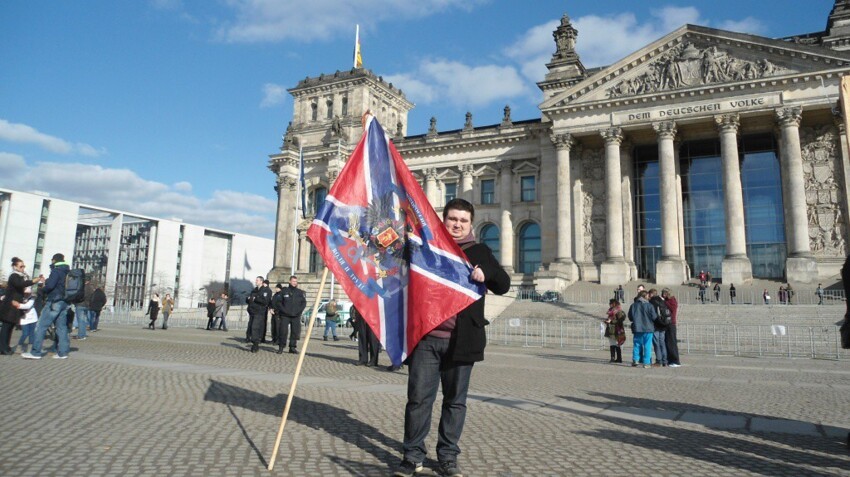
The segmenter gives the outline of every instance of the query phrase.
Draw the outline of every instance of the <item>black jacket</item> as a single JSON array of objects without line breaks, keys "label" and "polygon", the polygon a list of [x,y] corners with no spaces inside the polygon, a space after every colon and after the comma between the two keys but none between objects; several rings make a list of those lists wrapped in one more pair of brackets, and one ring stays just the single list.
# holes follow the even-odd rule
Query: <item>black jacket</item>
[{"label": "black jacket", "polygon": [[276,291],[272,297],[271,303],[270,307],[273,313],[278,317],[282,317],[283,300],[282,295],[282,291]]},{"label": "black jacket", "polygon": [[97,288],[93,293],[91,299],[90,306],[91,310],[97,312],[102,311],[107,302],[107,298],[105,292],[101,288]]},{"label": "black jacket", "polygon": [[0,321],[4,321],[8,323],[18,324],[22,312],[11,305],[13,300],[21,304],[25,302],[23,298],[25,288],[32,286],[34,280],[26,280],[23,275],[17,273],[12,273],[9,278],[6,293],[3,298],[4,303],[0,308]]},{"label": "black jacket", "polygon": [[290,285],[281,292],[283,303],[281,312],[283,316],[292,317],[300,317],[306,306],[306,297],[304,291],[296,287]]},{"label": "black jacket", "polygon": [[272,297],[272,293],[269,287],[264,286],[262,287],[255,287],[246,299],[246,303],[248,304],[248,312],[255,314],[265,314],[271,302]]},{"label": "black jacket", "polygon": [[[483,360],[486,343],[486,337],[485,326],[490,323],[484,317],[485,295],[458,314],[455,327],[451,334],[449,351],[456,362],[475,362]],[[478,243],[468,247],[465,251],[466,257],[473,266],[477,265],[485,275],[485,284],[488,290],[500,296],[510,290],[510,277],[494,257],[488,246]]]}]

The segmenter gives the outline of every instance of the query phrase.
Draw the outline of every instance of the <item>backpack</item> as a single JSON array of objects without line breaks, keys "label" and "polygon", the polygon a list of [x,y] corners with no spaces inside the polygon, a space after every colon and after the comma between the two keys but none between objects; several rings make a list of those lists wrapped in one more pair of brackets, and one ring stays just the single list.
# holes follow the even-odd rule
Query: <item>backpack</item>
[{"label": "backpack", "polygon": [[76,304],[84,302],[85,298],[85,283],[86,279],[84,270],[80,269],[72,269],[67,274],[65,278],[65,291],[63,299],[66,302],[70,304]]},{"label": "backpack", "polygon": [[666,327],[672,324],[672,314],[669,308],[663,300],[659,300],[655,305],[658,315],[656,322],[659,326]]},{"label": "backpack", "polygon": [[326,306],[326,315],[331,316],[333,316],[337,314],[338,308],[337,304],[335,300],[331,300]]}]

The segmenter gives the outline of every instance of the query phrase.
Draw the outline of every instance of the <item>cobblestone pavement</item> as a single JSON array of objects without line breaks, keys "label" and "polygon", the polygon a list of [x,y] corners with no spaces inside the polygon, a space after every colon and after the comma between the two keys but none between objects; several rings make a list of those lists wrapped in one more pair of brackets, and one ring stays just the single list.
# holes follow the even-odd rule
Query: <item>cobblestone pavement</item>
[{"label": "cobblestone pavement", "polygon": [[[325,342],[312,339],[274,471],[266,470],[298,356],[272,353],[268,344],[257,355],[248,352],[243,342],[244,332],[210,332],[198,329],[145,330],[125,325],[108,325],[85,341],[73,341],[70,359],[30,361],[15,355],[0,358],[0,402],[8,403],[0,433],[0,474],[9,476],[216,475],[388,475],[400,456],[407,374],[354,366],[356,351],[353,341]],[[486,361],[475,366],[460,463],[466,475],[507,477],[579,475],[802,476],[850,475],[850,453],[845,442],[850,425],[850,363],[837,361],[685,356],[683,368],[635,368],[607,363],[608,353],[489,346]],[[436,442],[436,418],[427,442],[431,453]]]}]

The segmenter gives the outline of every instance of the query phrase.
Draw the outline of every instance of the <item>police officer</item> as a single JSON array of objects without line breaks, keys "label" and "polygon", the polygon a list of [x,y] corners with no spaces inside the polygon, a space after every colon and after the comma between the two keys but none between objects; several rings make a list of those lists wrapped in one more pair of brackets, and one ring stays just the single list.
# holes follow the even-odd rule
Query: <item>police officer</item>
[{"label": "police officer", "polygon": [[281,293],[282,297],[282,307],[279,312],[280,316],[280,327],[278,330],[278,354],[282,353],[287,340],[287,335],[289,335],[289,353],[293,354],[297,353],[297,342],[300,337],[301,329],[301,316],[306,306],[306,297],[303,291],[298,288],[298,283],[297,276],[290,276],[289,286],[283,289]]},{"label": "police officer", "polygon": [[251,349],[252,354],[258,352],[259,348],[259,344],[264,338],[266,315],[269,304],[270,306],[272,295],[271,290],[264,284],[264,280],[262,276],[258,276],[255,280],[255,287],[249,295],[246,300],[248,306],[249,320],[249,339],[252,344]]}]

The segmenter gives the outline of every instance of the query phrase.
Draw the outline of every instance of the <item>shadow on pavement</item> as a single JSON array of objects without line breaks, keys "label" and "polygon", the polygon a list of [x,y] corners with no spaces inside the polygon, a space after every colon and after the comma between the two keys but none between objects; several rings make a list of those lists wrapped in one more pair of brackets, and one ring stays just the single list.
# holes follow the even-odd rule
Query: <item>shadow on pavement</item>
[{"label": "shadow on pavement", "polygon": [[[311,428],[320,430],[372,455],[380,462],[392,463],[398,461],[398,455],[386,449],[398,450],[402,447],[400,442],[387,436],[376,428],[351,416],[351,412],[343,408],[319,402],[303,399],[296,396],[293,400],[288,420]],[[265,460],[231,408],[238,407],[275,417],[275,433],[286,402],[286,394],[281,393],[275,396],[268,396],[251,390],[212,380],[204,396],[204,400],[226,405],[231,412],[249,444],[254,449],[264,466],[268,466]],[[346,466],[354,466],[352,473],[356,475],[374,475],[374,464],[347,462]],[[386,472],[386,467],[381,471]]]},{"label": "shadow on pavement", "polygon": [[[808,435],[773,433],[755,433],[741,429],[718,429],[710,431],[682,428],[566,408],[554,405],[547,408],[588,416],[620,426],[622,430],[587,430],[579,433],[603,440],[710,462],[729,468],[734,468],[766,475],[794,474],[820,477],[833,476],[836,470],[847,469],[850,464],[850,456],[841,438],[814,438]],[[631,407],[643,410],[687,412],[722,415],[737,414],[726,410],[696,405],[592,392],[591,396],[600,397],[600,401],[563,396],[558,396],[562,399],[594,407]],[[742,413],[736,413],[747,417],[769,419],[776,418]],[[817,441],[834,443],[834,448],[827,445],[817,445]]]}]

